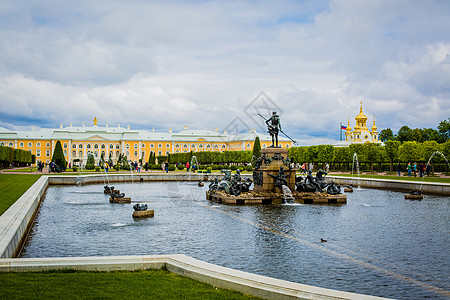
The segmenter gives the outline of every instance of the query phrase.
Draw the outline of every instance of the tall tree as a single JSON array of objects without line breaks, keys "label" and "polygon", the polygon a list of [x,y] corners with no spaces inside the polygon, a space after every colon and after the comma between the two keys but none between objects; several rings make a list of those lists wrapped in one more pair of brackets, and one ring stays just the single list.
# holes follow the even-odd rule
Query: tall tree
[{"label": "tall tree", "polygon": [[379,139],[383,142],[394,139],[394,135],[392,130],[391,128],[387,128],[382,130],[381,130],[379,134]]},{"label": "tall tree", "polygon": [[64,171],[66,170],[66,166],[67,164],[61,144],[60,140],[59,142],[58,140],[55,146],[53,154],[52,161],[53,162],[57,165]]},{"label": "tall tree", "polygon": [[254,141],[253,151],[253,155],[255,158],[255,159],[260,157],[261,155],[261,149],[260,140],[258,136],[257,136]]},{"label": "tall tree", "polygon": [[446,120],[441,121],[439,125],[438,126],[439,133],[443,138],[443,142],[445,142],[449,140],[450,138],[450,118],[448,118],[448,121]]},{"label": "tall tree", "polygon": [[412,140],[411,133],[411,129],[407,126],[405,125],[401,127],[397,133],[396,138],[397,140],[401,142],[410,141]]},{"label": "tall tree", "polygon": [[390,170],[392,173],[393,169],[393,161],[398,159],[398,153],[399,147],[401,143],[399,141],[389,140],[385,142],[385,146],[384,148],[386,155],[389,159],[390,163]]},{"label": "tall tree", "polygon": [[409,162],[419,161],[422,157],[421,144],[415,141],[406,141],[399,146],[399,154],[398,152],[399,157],[402,161]]}]

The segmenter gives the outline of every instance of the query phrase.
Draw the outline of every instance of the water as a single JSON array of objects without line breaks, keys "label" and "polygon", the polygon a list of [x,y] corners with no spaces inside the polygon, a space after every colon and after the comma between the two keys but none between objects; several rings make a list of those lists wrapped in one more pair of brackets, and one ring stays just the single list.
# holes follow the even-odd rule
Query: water
[{"label": "water", "polygon": [[291,204],[295,202],[295,198],[293,196],[291,191],[288,186],[284,185],[282,185],[282,188],[284,199],[283,203],[286,204]]},{"label": "water", "polygon": [[358,176],[357,183],[357,187],[360,188],[360,172],[358,159],[356,151],[353,156],[352,169],[352,186],[353,184],[353,178],[355,162],[356,159],[356,168]]},{"label": "water", "polygon": [[[197,183],[156,182],[152,183],[123,183],[120,189],[135,201],[147,202],[149,208],[155,210],[155,218],[136,220],[132,218],[133,204],[110,204],[101,185],[88,185],[68,187],[54,186],[49,187],[22,257],[44,257],[185,254],[204,261],[249,272],[291,281],[345,291],[402,299],[443,299],[450,297],[449,262],[450,202],[448,197],[437,197],[425,195],[423,201],[407,201],[402,193],[370,189],[358,190],[348,195],[348,204],[339,206],[311,205],[228,206],[211,203],[204,198],[207,187],[198,187]],[[321,237],[329,242],[320,243]]]},{"label": "water", "polygon": [[[435,151],[430,157],[426,165],[425,164],[425,168],[431,161],[435,154],[439,154],[442,158],[443,157],[447,164],[448,171],[450,168],[450,164],[446,157],[439,151]],[[422,179],[420,187],[420,191],[422,191],[422,187],[424,178],[425,178],[425,173],[422,177]]]}]

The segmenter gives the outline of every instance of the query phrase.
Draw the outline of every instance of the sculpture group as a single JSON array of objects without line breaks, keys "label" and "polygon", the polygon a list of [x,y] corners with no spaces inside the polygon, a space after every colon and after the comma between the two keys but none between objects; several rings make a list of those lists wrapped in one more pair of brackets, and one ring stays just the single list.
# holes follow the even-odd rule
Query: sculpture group
[{"label": "sculpture group", "polygon": [[[286,193],[298,203],[327,203],[331,204],[346,203],[346,196],[341,194],[341,187],[332,181],[328,182],[325,180],[326,172],[319,170],[314,178],[311,172],[304,178],[301,176],[296,176],[296,169],[292,169],[292,163],[289,157],[287,149],[278,147],[278,133],[281,132],[286,135],[281,129],[281,123],[277,114],[274,111],[270,119],[265,119],[268,126],[268,131],[271,135],[273,144],[269,147],[261,150],[261,156],[254,158],[253,164],[254,168],[253,175],[253,181],[249,178],[243,181],[239,169],[233,176],[229,170],[222,170],[223,177],[220,181],[217,176],[210,184],[207,193],[207,198],[216,202],[223,203],[234,204],[283,203],[286,198]],[[250,189],[253,182],[253,190]]]}]

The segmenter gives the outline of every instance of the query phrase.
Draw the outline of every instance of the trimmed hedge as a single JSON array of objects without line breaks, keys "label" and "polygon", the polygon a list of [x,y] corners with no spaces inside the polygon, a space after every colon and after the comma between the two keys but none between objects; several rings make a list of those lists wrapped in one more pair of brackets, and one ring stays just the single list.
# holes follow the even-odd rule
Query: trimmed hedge
[{"label": "trimmed hedge", "polygon": [[13,162],[15,166],[26,166],[32,163],[33,163],[33,155],[28,151],[20,149],[15,149],[10,147],[4,146],[0,146],[0,167],[3,168],[8,168],[12,162]]}]

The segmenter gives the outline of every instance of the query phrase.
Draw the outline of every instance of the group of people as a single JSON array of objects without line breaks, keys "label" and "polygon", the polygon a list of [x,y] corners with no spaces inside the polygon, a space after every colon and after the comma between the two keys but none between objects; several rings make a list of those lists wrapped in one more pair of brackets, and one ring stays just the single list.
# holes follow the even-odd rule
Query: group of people
[{"label": "group of people", "polygon": [[[418,165],[415,161],[414,163],[408,162],[406,169],[407,169],[408,175],[410,177],[411,177],[413,173],[416,178],[417,176],[417,172],[421,178],[422,177],[426,175],[429,176],[431,172],[431,167],[430,163],[425,164],[425,163],[420,162]],[[398,176],[401,176],[401,170],[402,170],[400,162],[398,162],[397,166],[397,170]]]}]

